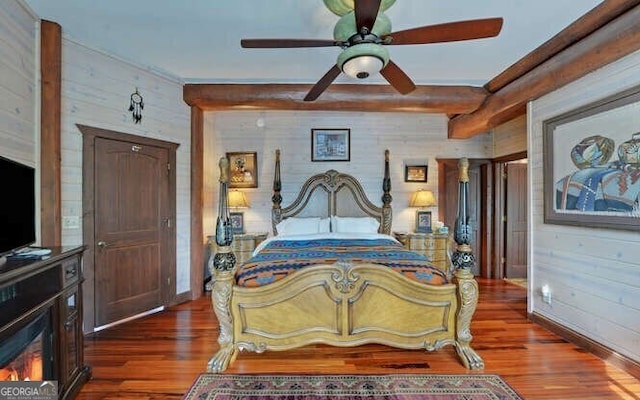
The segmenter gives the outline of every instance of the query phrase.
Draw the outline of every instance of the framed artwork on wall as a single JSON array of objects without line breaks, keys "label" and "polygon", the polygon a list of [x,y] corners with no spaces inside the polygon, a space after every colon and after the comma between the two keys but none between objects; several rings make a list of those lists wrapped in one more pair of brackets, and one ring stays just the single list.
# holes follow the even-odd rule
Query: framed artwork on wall
[{"label": "framed artwork on wall", "polygon": [[350,129],[311,129],[311,161],[350,161]]},{"label": "framed artwork on wall", "polygon": [[229,170],[230,175],[229,180],[229,188],[258,188],[258,177],[257,154],[256,152],[227,152],[226,156],[229,161]]},{"label": "framed artwork on wall", "polygon": [[408,166],[408,164],[405,168],[405,182],[427,182],[427,177],[428,167],[427,165],[413,166]]},{"label": "framed artwork on wall", "polygon": [[544,222],[548,224],[569,225],[640,231],[640,131],[640,86],[617,94],[560,115],[543,122]]}]

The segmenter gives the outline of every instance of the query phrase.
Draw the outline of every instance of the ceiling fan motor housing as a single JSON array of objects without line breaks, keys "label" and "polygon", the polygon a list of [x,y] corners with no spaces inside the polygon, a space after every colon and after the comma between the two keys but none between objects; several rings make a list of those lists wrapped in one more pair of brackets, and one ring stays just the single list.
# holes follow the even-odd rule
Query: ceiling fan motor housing
[{"label": "ceiling fan motor housing", "polygon": [[[358,33],[356,25],[355,13],[351,11],[340,18],[334,28],[333,36],[335,40],[339,41],[346,42],[354,35]],[[371,33],[379,37],[390,34],[392,28],[391,21],[387,15],[381,12],[378,15],[370,33]]]},{"label": "ceiling fan motor housing", "polygon": [[[327,8],[335,14],[339,16],[342,16],[354,9],[354,0],[324,0],[324,3]],[[382,0],[380,6],[380,10],[381,12],[386,10],[394,4],[396,0]]]}]

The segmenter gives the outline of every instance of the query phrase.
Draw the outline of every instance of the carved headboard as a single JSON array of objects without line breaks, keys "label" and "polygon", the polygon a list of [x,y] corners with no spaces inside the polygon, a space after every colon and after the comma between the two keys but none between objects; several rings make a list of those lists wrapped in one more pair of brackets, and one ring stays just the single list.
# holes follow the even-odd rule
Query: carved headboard
[{"label": "carved headboard", "polygon": [[284,219],[291,217],[316,217],[341,216],[355,217],[368,216],[376,218],[380,223],[379,233],[390,234],[392,220],[391,197],[390,193],[391,187],[389,172],[389,151],[385,150],[384,177],[382,181],[383,194],[381,207],[377,206],[368,199],[360,182],[351,175],[332,170],[311,176],[304,184],[295,200],[288,206],[282,207],[280,171],[280,151],[276,149],[276,159],[273,189],[272,225],[273,233],[277,234],[276,225]]}]

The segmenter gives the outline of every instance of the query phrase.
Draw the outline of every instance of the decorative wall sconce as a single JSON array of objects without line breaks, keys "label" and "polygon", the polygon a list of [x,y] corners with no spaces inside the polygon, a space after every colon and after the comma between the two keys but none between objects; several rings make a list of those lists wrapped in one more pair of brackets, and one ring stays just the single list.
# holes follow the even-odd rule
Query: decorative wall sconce
[{"label": "decorative wall sconce", "polygon": [[139,94],[138,87],[135,92],[131,94],[130,99],[130,105],[129,110],[132,114],[133,120],[136,124],[141,122],[142,116],[141,112],[144,107],[143,97]]}]

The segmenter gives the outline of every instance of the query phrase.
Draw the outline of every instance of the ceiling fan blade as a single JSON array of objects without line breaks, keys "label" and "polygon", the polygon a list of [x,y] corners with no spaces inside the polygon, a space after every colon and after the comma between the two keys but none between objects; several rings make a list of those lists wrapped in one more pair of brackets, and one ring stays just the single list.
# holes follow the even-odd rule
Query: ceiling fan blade
[{"label": "ceiling fan blade", "polygon": [[362,33],[362,28],[365,27],[367,28],[368,32],[370,32],[377,18],[378,13],[380,8],[381,0],[355,0],[354,9],[356,22],[357,32]]},{"label": "ceiling fan blade", "polygon": [[320,47],[339,46],[341,43],[335,40],[313,39],[241,39],[241,46],[244,48],[291,48],[314,47]]},{"label": "ceiling fan blade", "polygon": [[469,40],[483,38],[493,37],[498,35],[502,27],[503,22],[503,18],[490,18],[483,19],[460,21],[420,27],[391,33],[382,38],[392,37],[391,45],[423,44],[445,42]]},{"label": "ceiling fan blade", "polygon": [[325,91],[330,84],[339,76],[341,72],[340,68],[336,65],[334,65],[312,88],[305,97],[303,101],[314,101],[319,97],[321,93]]},{"label": "ceiling fan blade", "polygon": [[393,61],[389,60],[387,64],[380,72],[383,77],[399,92],[402,94],[407,94],[415,90],[416,86],[406,73],[399,68]]}]

